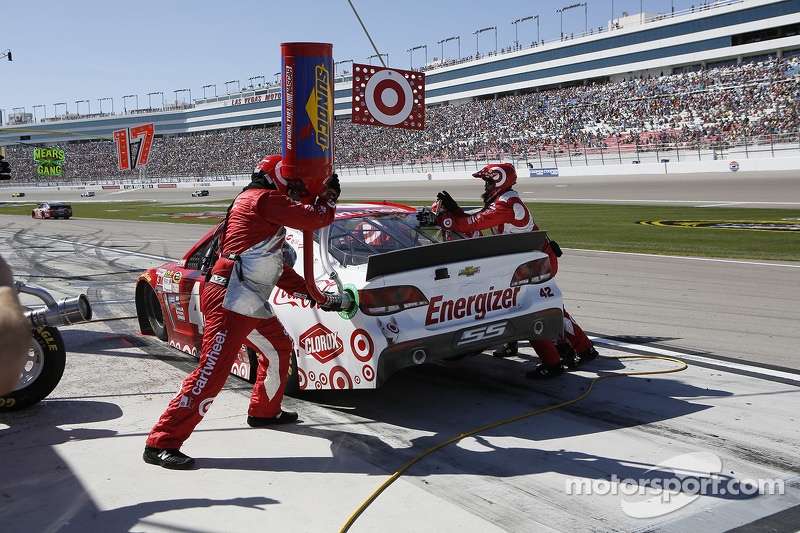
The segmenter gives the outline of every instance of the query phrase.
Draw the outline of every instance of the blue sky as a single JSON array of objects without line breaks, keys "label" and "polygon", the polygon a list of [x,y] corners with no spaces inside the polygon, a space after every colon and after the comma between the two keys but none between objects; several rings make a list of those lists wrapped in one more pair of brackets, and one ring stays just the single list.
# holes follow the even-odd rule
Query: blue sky
[{"label": "blue sky", "polygon": [[[358,63],[369,63],[367,57],[375,53],[347,0],[231,1],[135,0],[125,2],[100,0],[40,0],[34,4],[18,1],[4,2],[1,12],[0,50],[11,49],[14,61],[0,60],[0,108],[7,114],[20,107],[40,118],[65,111],[85,113],[112,110],[122,112],[123,104],[135,109],[136,99],[122,96],[137,95],[139,108],[161,107],[161,92],[166,101],[189,100],[188,88],[193,99],[204,95],[203,85],[215,85],[219,95],[262,80],[273,83],[280,68],[280,42],[333,42],[334,61],[353,60]],[[462,57],[495,50],[495,30],[473,35],[475,31],[496,25],[498,48],[513,45],[516,30],[521,43],[529,45],[537,33],[536,19],[513,25],[512,21],[538,15],[540,39],[557,40],[562,23],[565,34],[607,25],[612,13],[618,18],[623,11],[657,13],[690,8],[691,0],[587,0],[587,7],[568,9],[561,16],[555,9],[577,4],[580,0],[556,2],[514,0],[482,2],[467,0],[403,0],[399,2],[351,0],[381,54],[388,54],[388,66],[404,69],[423,65],[426,52],[429,62],[443,54],[439,41],[452,37],[461,38],[444,44],[444,58],[457,59],[459,43]],[[209,86],[204,93],[212,95],[215,89]],[[409,48],[428,46],[410,53]],[[343,63],[338,70],[351,68]]]}]

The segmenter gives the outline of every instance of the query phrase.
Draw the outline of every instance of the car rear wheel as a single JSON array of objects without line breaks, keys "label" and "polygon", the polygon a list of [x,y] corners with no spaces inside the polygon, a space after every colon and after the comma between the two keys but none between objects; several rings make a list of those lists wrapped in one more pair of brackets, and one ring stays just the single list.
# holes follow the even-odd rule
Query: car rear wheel
[{"label": "car rear wheel", "polygon": [[298,369],[297,364],[296,352],[292,350],[287,381],[285,389],[285,394],[290,395],[296,395],[300,390],[300,386]]},{"label": "car rear wheel", "polygon": [[161,306],[158,298],[155,292],[148,286],[144,292],[144,307],[148,321],[156,337],[163,341],[168,341],[168,336],[165,322]]}]

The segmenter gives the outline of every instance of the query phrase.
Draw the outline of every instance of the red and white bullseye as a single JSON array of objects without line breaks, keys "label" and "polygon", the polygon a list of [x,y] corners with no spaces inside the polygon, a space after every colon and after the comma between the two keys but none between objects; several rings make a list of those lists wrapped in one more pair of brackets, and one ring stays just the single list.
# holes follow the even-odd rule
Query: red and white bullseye
[{"label": "red and white bullseye", "polygon": [[372,116],[383,124],[392,126],[399,124],[408,118],[414,103],[413,93],[410,85],[400,74],[392,70],[381,70],[369,78],[365,90],[365,103]]},{"label": "red and white bullseye", "polygon": [[374,343],[366,330],[362,329],[357,329],[351,334],[350,343],[351,351],[358,360],[362,362],[367,362],[371,360],[374,352]]}]

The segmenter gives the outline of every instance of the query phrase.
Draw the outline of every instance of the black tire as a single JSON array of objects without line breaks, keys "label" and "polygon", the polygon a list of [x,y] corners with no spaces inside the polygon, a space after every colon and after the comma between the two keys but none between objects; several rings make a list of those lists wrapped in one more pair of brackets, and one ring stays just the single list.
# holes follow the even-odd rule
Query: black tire
[{"label": "black tire", "polygon": [[26,408],[39,402],[48,396],[56,387],[64,372],[66,360],[66,351],[63,339],[58,330],[53,327],[46,326],[32,330],[31,348],[18,386],[12,392],[0,397],[0,412],[14,411]]},{"label": "black tire", "polygon": [[156,294],[149,285],[144,292],[144,305],[147,318],[155,336],[162,341],[168,341],[168,334],[161,306]]},{"label": "black tire", "polygon": [[255,384],[257,377],[258,362],[257,353],[254,349],[249,346],[246,348],[249,360],[249,374],[247,380],[250,384]]},{"label": "black tire", "polygon": [[285,389],[285,394],[290,395],[295,395],[300,392],[299,375],[297,365],[296,351],[292,350],[290,364],[287,381]]},{"label": "black tire", "polygon": [[32,218],[36,219],[34,218],[36,218],[35,213],[33,210],[31,213]]}]

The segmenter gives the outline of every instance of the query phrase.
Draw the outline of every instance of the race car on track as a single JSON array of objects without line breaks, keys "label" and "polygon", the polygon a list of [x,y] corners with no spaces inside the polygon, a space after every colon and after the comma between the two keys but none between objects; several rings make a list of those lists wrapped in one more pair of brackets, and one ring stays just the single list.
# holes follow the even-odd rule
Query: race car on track
[{"label": "race car on track", "polygon": [[58,219],[59,218],[69,219],[73,213],[70,205],[59,202],[46,202],[40,204],[32,210],[32,217],[41,219],[48,218]]},{"label": "race car on track", "polygon": [[82,193],[81,192],[81,197],[93,197],[95,196],[95,192],[93,191],[87,191]]},{"label": "race car on track", "polygon": [[23,192],[14,192],[13,194],[12,192],[12,197],[25,197],[25,193]]},{"label": "race car on track", "polygon": [[199,189],[201,190],[196,190],[192,192],[192,197],[197,197],[208,196],[210,192],[206,189]]},{"label": "race car on track", "polygon": [[[385,203],[339,204],[332,226],[314,232],[314,277],[320,291],[346,291],[356,303],[348,311],[326,312],[310,302],[276,288],[268,301],[295,343],[287,390],[377,388],[400,369],[433,361],[476,354],[496,345],[514,340],[559,338],[563,331],[562,295],[551,275],[549,257],[540,251],[546,235],[543,231],[465,239],[460,234],[419,226],[414,207]],[[189,354],[200,356],[203,318],[199,304],[204,278],[198,266],[212,240],[213,229],[190,249],[180,260],[147,270],[139,277],[134,294],[141,333],[154,336]],[[303,276],[303,232],[287,228],[285,257],[296,257],[295,270]],[[256,352],[243,345],[232,373],[253,382],[255,378]],[[338,284],[331,280],[331,270],[338,274]]]}]

